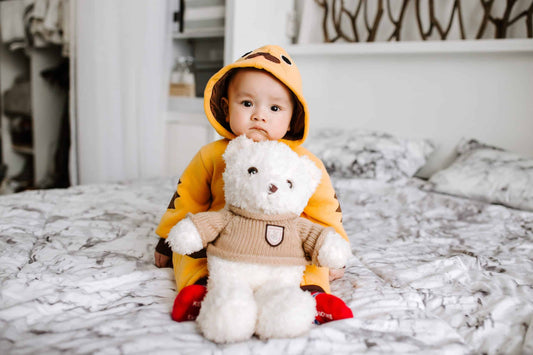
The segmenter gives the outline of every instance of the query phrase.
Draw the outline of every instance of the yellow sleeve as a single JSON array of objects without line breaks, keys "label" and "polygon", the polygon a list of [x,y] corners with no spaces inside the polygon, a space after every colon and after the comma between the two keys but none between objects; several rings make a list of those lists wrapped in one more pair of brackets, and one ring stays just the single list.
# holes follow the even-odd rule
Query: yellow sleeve
[{"label": "yellow sleeve", "polygon": [[196,213],[206,211],[209,209],[211,202],[211,194],[210,187],[212,176],[212,168],[209,163],[210,159],[204,159],[203,154],[203,150],[200,150],[191,161],[181,176],[178,182],[177,187],[166,211],[163,215],[156,230],[156,234],[163,238],[167,238],[170,229],[186,216],[187,213]]},{"label": "yellow sleeve", "polygon": [[307,206],[301,216],[311,221],[322,225],[326,227],[333,227],[345,240],[349,241],[348,237],[342,225],[342,211],[340,205],[328,174],[321,160],[305,149],[301,146],[299,154],[308,156],[322,171],[322,176],[321,181],[314,194],[309,201]]}]

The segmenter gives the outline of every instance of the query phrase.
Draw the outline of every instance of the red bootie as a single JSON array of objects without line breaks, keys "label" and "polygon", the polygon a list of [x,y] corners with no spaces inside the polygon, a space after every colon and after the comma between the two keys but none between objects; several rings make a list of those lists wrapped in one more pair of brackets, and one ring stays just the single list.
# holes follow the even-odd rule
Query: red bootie
[{"label": "red bootie", "polygon": [[202,285],[189,285],[191,286],[184,287],[179,293],[175,299],[171,315],[173,320],[179,322],[195,320],[199,313],[202,301],[207,291],[206,287]]},{"label": "red bootie", "polygon": [[315,292],[311,294],[315,297],[316,305],[317,315],[315,319],[315,324],[322,324],[327,322],[349,318],[353,318],[353,314],[350,308],[339,298],[331,294],[320,292]]}]

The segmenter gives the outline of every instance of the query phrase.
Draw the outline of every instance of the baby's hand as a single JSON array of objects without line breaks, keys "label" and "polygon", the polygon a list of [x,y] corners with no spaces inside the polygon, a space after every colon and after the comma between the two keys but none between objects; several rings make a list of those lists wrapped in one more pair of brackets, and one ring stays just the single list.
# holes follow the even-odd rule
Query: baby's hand
[{"label": "baby's hand", "polygon": [[155,261],[155,265],[159,268],[165,267],[169,266],[170,262],[170,257],[155,251],[154,254]]},{"label": "baby's hand", "polygon": [[331,282],[337,279],[339,279],[343,277],[344,276],[345,268],[341,268],[339,269],[329,269],[329,281]]}]

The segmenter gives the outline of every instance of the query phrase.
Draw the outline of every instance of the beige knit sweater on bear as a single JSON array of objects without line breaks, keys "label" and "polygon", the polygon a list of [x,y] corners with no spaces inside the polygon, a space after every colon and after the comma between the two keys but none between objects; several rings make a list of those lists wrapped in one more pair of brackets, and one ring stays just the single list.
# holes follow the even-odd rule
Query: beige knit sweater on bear
[{"label": "beige knit sweater on bear", "polygon": [[233,206],[229,206],[217,212],[205,212],[188,215],[198,230],[208,254],[228,260],[246,262],[282,265],[305,265],[311,263],[320,266],[317,259],[319,250],[327,232],[335,232],[332,227],[327,228],[291,213],[276,215],[269,215],[249,212]]}]

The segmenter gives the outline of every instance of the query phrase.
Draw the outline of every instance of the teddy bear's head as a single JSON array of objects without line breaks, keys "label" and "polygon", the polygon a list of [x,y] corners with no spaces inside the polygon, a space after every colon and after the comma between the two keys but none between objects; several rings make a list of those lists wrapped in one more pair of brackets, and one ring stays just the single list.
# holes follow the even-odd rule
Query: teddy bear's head
[{"label": "teddy bear's head", "polygon": [[320,182],[321,176],[321,171],[310,159],[304,156],[300,157],[285,144],[281,142],[272,141],[256,142],[243,136],[234,139],[229,143],[223,156],[226,166],[223,176],[226,203],[256,213],[272,214],[293,213],[300,215]]}]

